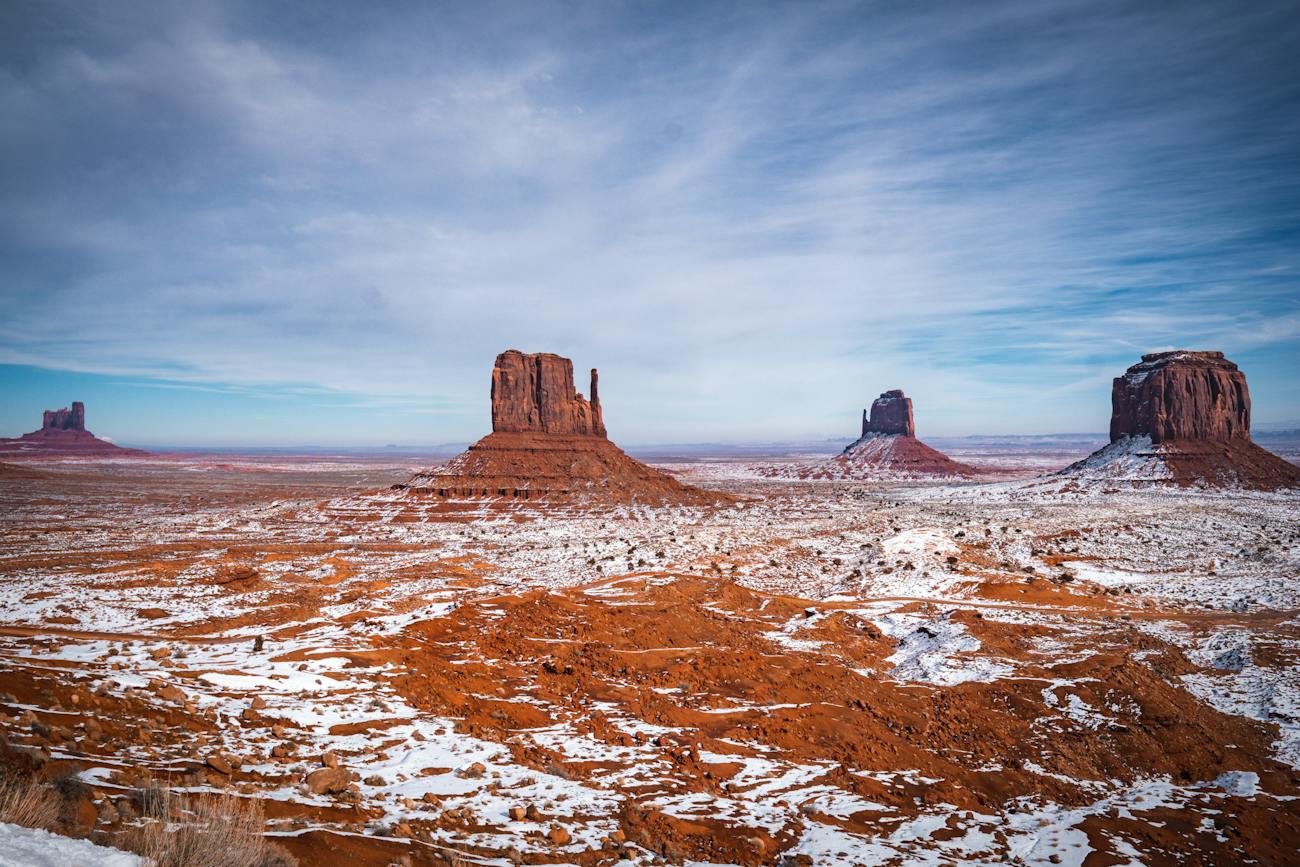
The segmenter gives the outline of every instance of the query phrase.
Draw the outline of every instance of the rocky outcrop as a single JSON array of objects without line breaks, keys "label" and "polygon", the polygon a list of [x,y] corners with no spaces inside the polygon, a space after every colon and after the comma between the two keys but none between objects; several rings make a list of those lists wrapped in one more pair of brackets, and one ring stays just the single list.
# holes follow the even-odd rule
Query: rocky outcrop
[{"label": "rocky outcrop", "polygon": [[1126,437],[1148,436],[1154,444],[1180,440],[1227,442],[1238,439],[1250,440],[1250,398],[1244,374],[1220,352],[1171,351],[1143,355],[1141,361],[1113,381],[1110,441],[1115,442]]},{"label": "rocky outcrop", "polygon": [[1220,352],[1179,350],[1142,355],[1142,360],[1113,381],[1109,445],[1056,475],[1088,483],[1163,484],[1181,486],[1268,489],[1300,486],[1300,468],[1256,445],[1250,438],[1250,397],[1244,373]]},{"label": "rocky outcrop", "polygon": [[895,389],[883,393],[872,404],[869,410],[863,410],[862,436],[873,434],[915,436],[915,428],[911,399],[906,397],[902,390]]},{"label": "rocky outcrop", "polygon": [[85,420],[84,405],[81,401],[72,402],[71,409],[65,408],[44,411],[42,430],[62,430],[85,431]]},{"label": "rocky outcrop", "polygon": [[952,459],[916,438],[912,402],[902,390],[894,389],[882,393],[863,414],[861,437],[836,457],[811,465],[782,465],[760,470],[761,475],[816,480],[895,480],[974,477],[978,472],[975,468]]},{"label": "rocky outcrop", "polygon": [[591,402],[587,401],[574,387],[573,367],[570,359],[548,353],[525,354],[516,350],[509,350],[498,355],[492,373],[492,423],[494,432],[527,432],[566,435],[606,436],[598,394],[598,375],[596,369],[591,370]]},{"label": "rocky outcrop", "polygon": [[608,440],[599,399],[597,371],[591,370],[591,401],[574,390],[572,361],[550,353],[528,354],[511,349],[498,355],[491,376],[492,432],[443,467],[419,474],[400,488],[412,494],[433,496],[447,500],[495,500],[505,504],[519,502],[609,504],[634,503],[667,504],[720,504],[730,498],[684,485],[673,477],[632,459]]},{"label": "rocky outcrop", "polygon": [[17,438],[0,439],[0,453],[10,457],[52,455],[85,455],[128,456],[145,454],[139,450],[122,448],[97,437],[85,427],[85,405],[80,401],[71,403],[71,408],[43,411],[42,428]]}]

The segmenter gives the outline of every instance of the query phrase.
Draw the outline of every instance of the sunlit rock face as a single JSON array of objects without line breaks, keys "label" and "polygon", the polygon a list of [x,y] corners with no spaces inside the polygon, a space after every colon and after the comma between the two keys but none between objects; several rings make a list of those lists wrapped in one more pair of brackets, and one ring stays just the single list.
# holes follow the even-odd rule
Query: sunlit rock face
[{"label": "sunlit rock face", "polygon": [[572,360],[550,353],[526,354],[516,350],[509,350],[498,355],[492,373],[492,419],[494,432],[525,432],[601,436],[606,436],[598,395],[598,375],[596,369],[591,370],[590,402],[575,390]]},{"label": "sunlit rock face", "polygon": [[1145,354],[1140,361],[1113,382],[1110,439],[1115,442],[1125,437],[1146,436],[1155,444],[1180,440],[1204,440],[1224,442],[1250,437],[1250,397],[1244,374],[1220,352],[1178,351]]},{"label": "sunlit rock face", "polygon": [[1147,354],[1113,382],[1110,444],[1058,474],[1086,484],[1110,485],[1116,483],[1217,488],[1276,489],[1300,486],[1300,468],[1255,444],[1250,438],[1250,399],[1245,374],[1221,352],[1179,350]]},{"label": "sunlit rock face", "polygon": [[484,500],[583,503],[603,507],[613,504],[654,503],[709,505],[731,502],[731,498],[685,485],[668,475],[631,458],[607,438],[599,399],[597,370],[591,370],[591,401],[575,390],[572,360],[550,353],[525,353],[510,349],[497,356],[491,375],[492,432],[442,467],[415,476],[404,488],[414,494],[432,495],[447,500]]}]

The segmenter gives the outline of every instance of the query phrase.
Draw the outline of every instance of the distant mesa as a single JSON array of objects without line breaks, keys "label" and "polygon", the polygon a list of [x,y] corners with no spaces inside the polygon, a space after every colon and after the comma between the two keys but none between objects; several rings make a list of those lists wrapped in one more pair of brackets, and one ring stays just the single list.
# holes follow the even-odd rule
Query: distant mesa
[{"label": "distant mesa", "polygon": [[1245,376],[1222,352],[1179,350],[1147,354],[1113,382],[1110,444],[1059,474],[1084,479],[1161,483],[1187,486],[1273,489],[1300,485],[1300,468],[1256,445],[1250,438],[1251,403]]},{"label": "distant mesa", "polygon": [[42,431],[74,431],[85,432],[85,418],[84,403],[77,401],[72,403],[72,409],[47,410],[43,412],[43,418]]},{"label": "distant mesa", "polygon": [[912,400],[900,389],[885,391],[863,412],[861,437],[845,449],[842,454],[816,465],[780,469],[767,475],[784,475],[807,479],[876,480],[946,478],[970,478],[979,473],[975,468],[954,460],[916,439]]},{"label": "distant mesa", "polygon": [[689,486],[628,456],[608,439],[599,398],[597,370],[591,370],[590,401],[575,390],[572,361],[559,355],[509,350],[498,355],[491,376],[492,432],[446,465],[414,476],[402,489],[415,493],[451,499],[496,499],[512,501],[607,503],[614,504],[720,504],[730,498]]},{"label": "distant mesa", "polygon": [[94,436],[85,426],[85,407],[81,401],[71,403],[71,408],[44,411],[41,428],[17,438],[0,438],[0,453],[10,457],[25,455],[85,455],[126,456],[141,455],[146,453],[136,449],[126,449]]}]

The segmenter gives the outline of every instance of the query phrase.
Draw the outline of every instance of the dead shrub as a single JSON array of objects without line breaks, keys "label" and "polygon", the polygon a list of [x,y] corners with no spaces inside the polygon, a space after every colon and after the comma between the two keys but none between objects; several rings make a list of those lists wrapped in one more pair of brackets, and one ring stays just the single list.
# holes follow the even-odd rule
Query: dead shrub
[{"label": "dead shrub", "polygon": [[228,794],[199,796],[186,805],[172,791],[152,783],[139,797],[140,802],[149,806],[149,814],[156,816],[131,832],[125,842],[126,847],[142,857],[152,867],[296,867],[295,859],[265,839],[263,809],[258,801]]},{"label": "dead shrub", "polygon": [[58,792],[50,785],[36,777],[12,774],[0,778],[0,822],[48,830],[53,829],[59,817],[62,805]]}]

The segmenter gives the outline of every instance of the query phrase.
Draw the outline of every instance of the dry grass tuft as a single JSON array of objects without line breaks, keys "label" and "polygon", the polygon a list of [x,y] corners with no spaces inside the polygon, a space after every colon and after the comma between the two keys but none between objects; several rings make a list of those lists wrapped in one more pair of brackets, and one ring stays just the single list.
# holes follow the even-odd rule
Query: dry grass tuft
[{"label": "dry grass tuft", "polygon": [[260,802],[228,794],[199,796],[187,806],[168,789],[151,785],[144,794],[152,819],[133,831],[126,841],[126,847],[141,856],[153,867],[294,867],[296,861],[281,849],[268,842],[263,835],[264,819]]},{"label": "dry grass tuft", "polygon": [[55,788],[37,777],[11,775],[0,778],[0,822],[48,830],[53,829],[59,817],[62,801]]}]

